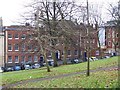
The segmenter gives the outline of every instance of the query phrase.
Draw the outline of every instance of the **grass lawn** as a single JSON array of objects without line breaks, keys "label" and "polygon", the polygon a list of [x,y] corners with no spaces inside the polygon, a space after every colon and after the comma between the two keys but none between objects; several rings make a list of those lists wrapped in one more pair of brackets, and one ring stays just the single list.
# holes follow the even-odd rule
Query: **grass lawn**
[{"label": "grass lawn", "polygon": [[16,86],[13,88],[64,88],[62,87],[67,88],[116,88],[118,85],[118,72],[116,71],[97,71],[99,72],[91,73],[90,77],[86,77],[85,73],[84,75],[77,75],[69,77],[67,77],[56,79],[42,81],[36,82],[31,82],[21,85]]},{"label": "grass lawn", "polygon": [[[2,85],[10,84],[18,82],[24,80],[39,78],[54,76],[59,75],[66,74],[70,73],[79,72],[86,70],[87,66],[87,62],[82,63],[76,64],[66,65],[68,66],[64,65],[59,67],[53,68],[51,66],[51,72],[47,72],[45,68],[45,67],[37,69],[28,70],[24,70],[11,72],[6,72],[1,75],[0,74],[0,78],[2,78]],[[95,69],[101,67],[107,67],[116,65],[117,67],[118,61],[118,57],[111,57],[113,58],[105,59],[104,59],[96,61],[90,63],[90,69]],[[82,77],[85,78],[84,74]],[[101,75],[101,72],[98,72],[98,74],[100,73]],[[92,75],[91,76],[92,78]],[[69,80],[69,77],[68,78]],[[87,81],[87,78],[86,79]]]}]

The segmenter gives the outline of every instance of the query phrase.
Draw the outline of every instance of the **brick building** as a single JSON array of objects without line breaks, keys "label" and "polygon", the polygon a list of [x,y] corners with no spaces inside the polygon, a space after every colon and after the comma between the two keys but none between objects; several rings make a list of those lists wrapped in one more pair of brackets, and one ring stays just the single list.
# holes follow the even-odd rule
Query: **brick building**
[{"label": "brick building", "polygon": [[[5,57],[5,63],[4,61],[5,67],[10,66],[21,65],[21,63],[29,62],[34,63],[38,63],[42,62],[40,60],[42,57],[40,53],[39,53],[35,53],[36,49],[39,52],[39,50],[40,49],[36,48],[37,44],[36,45],[34,41],[32,41],[32,36],[29,34],[32,33],[34,30],[34,28],[25,26],[9,26],[8,28],[7,26],[4,32],[5,36],[5,49],[4,53]],[[69,58],[73,59],[81,57],[83,58],[84,57],[85,47],[84,49],[86,42],[87,38],[85,36],[85,26],[82,24],[76,27],[79,27],[79,29],[75,30],[75,32],[77,36],[75,38],[73,37],[75,40],[76,47],[75,45],[75,47],[68,45],[67,50],[67,58]],[[94,32],[95,32],[95,30],[92,25],[90,28],[91,32],[91,36],[93,37],[90,37],[91,49],[91,56],[96,56],[97,44],[97,40],[96,36]],[[59,55],[59,59],[63,60],[63,47],[60,43],[56,48],[58,49],[57,51],[57,55]],[[47,51],[47,56],[48,58],[51,54],[51,52],[49,51]],[[29,42],[34,44],[25,44],[26,42],[28,43]],[[80,53],[79,55],[79,51],[80,49]]]},{"label": "brick building", "polygon": [[118,36],[118,29],[114,23],[114,21],[110,21],[106,23],[105,28],[105,42],[106,50],[106,54],[113,55],[114,53],[118,54],[118,50],[120,47],[119,48],[118,38],[119,34]]}]

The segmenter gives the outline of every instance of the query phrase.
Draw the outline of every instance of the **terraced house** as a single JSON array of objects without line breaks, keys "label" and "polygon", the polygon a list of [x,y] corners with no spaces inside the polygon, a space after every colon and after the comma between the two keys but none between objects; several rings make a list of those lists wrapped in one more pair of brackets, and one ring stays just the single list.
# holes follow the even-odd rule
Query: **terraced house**
[{"label": "terraced house", "polygon": [[[4,61],[5,67],[20,65],[23,63],[28,62],[34,63],[38,63],[42,62],[43,58],[41,54],[42,53],[37,53],[35,52],[40,52],[39,49],[40,47],[36,44],[38,43],[31,38],[33,38],[31,34],[33,31],[34,33],[34,28],[29,26],[9,26],[4,29],[5,36],[5,49],[4,53],[5,57],[5,63]],[[74,33],[76,33],[76,37],[73,36],[73,38],[75,42],[75,47],[70,45],[68,45],[67,52],[67,58],[71,59],[80,58],[84,58],[85,48],[84,48],[86,43],[87,37],[86,39],[85,32],[85,26],[82,24],[78,25],[75,26],[77,27]],[[98,47],[97,46],[97,36],[93,33],[96,31],[91,24],[90,29],[91,27],[91,33],[92,37],[90,38],[91,48],[91,56],[96,56],[96,52]],[[62,44],[61,44],[57,43],[59,44],[54,48],[58,49],[56,51],[56,56],[59,60],[63,60],[64,53]],[[48,49],[47,51],[47,57],[49,58],[51,55],[51,53]],[[73,24],[75,25],[74,22]]]}]

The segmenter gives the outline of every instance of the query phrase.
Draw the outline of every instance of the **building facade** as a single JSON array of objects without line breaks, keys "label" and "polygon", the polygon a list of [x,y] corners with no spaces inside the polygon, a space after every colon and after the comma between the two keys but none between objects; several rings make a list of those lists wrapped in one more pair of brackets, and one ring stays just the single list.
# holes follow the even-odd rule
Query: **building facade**
[{"label": "building facade", "polygon": [[[5,57],[4,63],[5,65],[3,66],[7,67],[11,66],[20,65],[27,62],[29,63],[29,62],[33,64],[36,63],[40,63],[43,58],[39,50],[39,48],[37,48],[37,46],[36,42],[32,40],[32,36],[30,35],[34,30],[33,28],[25,26],[9,26],[8,28],[7,26],[4,32],[5,36],[5,43],[4,47],[5,47],[4,53]],[[69,59],[73,59],[81,57],[84,58],[84,52],[86,52],[85,47],[84,49],[86,42],[87,38],[85,37],[84,28],[83,28],[80,27],[84,27],[82,25],[78,27],[82,28],[80,29],[75,31],[77,36],[75,37],[73,37],[75,42],[75,46],[68,45],[67,48],[67,58]],[[94,35],[95,30],[92,26],[91,29],[92,37],[90,37],[91,49],[91,56],[96,56],[96,52],[98,47],[97,46],[97,39],[95,33]],[[59,44],[54,48],[57,48],[56,53],[58,59],[63,60],[64,52],[63,48],[63,44]],[[48,50],[47,53],[47,58],[51,57],[51,51]],[[80,53],[79,55],[79,51],[80,49]],[[40,53],[36,53],[36,51],[38,52]]]},{"label": "building facade", "polygon": [[118,53],[118,49],[120,48],[119,45],[119,41],[118,43],[119,39],[119,33],[118,35],[119,27],[118,29],[116,25],[114,25],[114,22],[110,21],[112,22],[108,22],[105,26],[105,40],[106,52],[107,54],[112,55],[116,53],[117,55]]}]

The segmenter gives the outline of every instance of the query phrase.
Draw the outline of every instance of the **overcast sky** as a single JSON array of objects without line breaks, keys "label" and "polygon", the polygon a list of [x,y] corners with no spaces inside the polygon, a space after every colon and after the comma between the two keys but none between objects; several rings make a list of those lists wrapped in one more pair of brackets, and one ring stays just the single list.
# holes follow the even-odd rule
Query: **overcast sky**
[{"label": "overcast sky", "polygon": [[[24,11],[24,5],[28,5],[26,4],[28,3],[32,0],[0,0],[0,18],[1,16],[3,20],[3,24],[4,26],[13,25],[17,24],[17,23],[20,19],[21,18],[20,13],[21,15]],[[95,5],[95,3],[103,5],[102,13],[103,12],[104,13],[106,9],[106,8],[108,5],[108,3],[114,3],[120,1],[118,0],[88,0],[90,4],[91,3],[94,3]],[[86,0],[76,0],[74,1],[84,2],[84,4]],[[104,15],[103,15],[104,17],[106,16]]]}]

